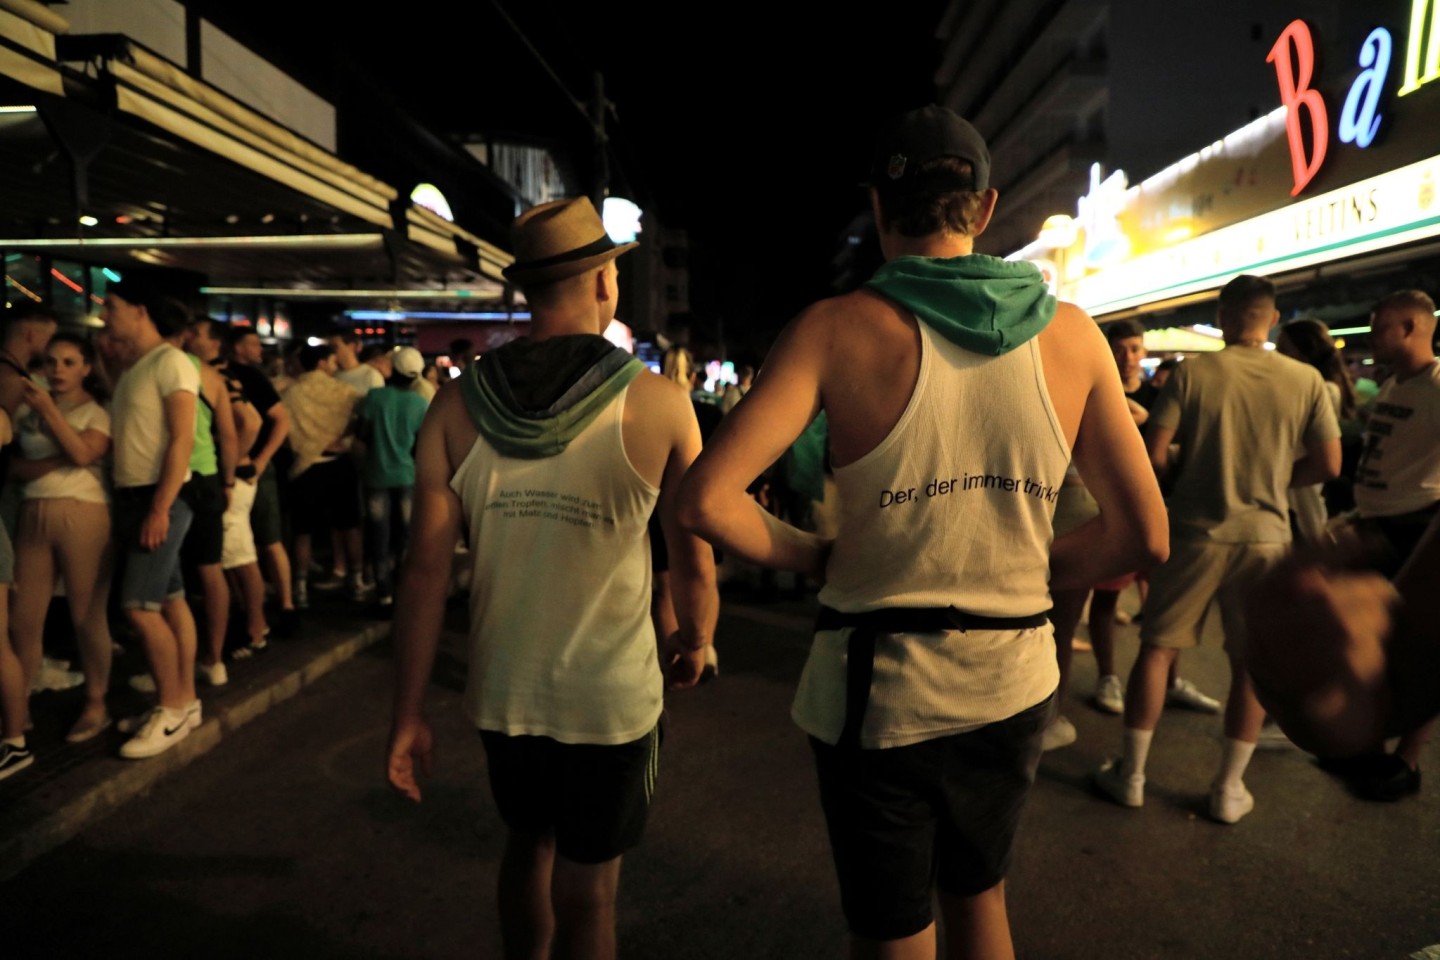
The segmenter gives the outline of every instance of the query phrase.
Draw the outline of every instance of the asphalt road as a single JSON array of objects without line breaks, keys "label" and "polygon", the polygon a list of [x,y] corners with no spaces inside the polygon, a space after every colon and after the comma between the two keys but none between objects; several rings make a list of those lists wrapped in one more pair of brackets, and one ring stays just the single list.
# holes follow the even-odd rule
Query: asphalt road
[{"label": "asphalt road", "polygon": [[[430,710],[440,736],[439,766],[418,807],[391,793],[382,781],[390,679],[389,646],[376,647],[256,721],[235,737],[0,887],[5,934],[0,957],[306,957],[482,958],[499,956],[493,889],[504,832],[489,800],[481,744],[459,714],[460,644],[452,633],[432,691]],[[1397,805],[1374,805],[1353,798],[1297,750],[1258,754],[1246,779],[1258,802],[1255,812],[1233,828],[1213,824],[1204,815],[1204,793],[1219,757],[1218,717],[1167,711],[1152,752],[1147,805],[1131,811],[1097,798],[1087,787],[1088,772],[1119,745],[1120,723],[1083,703],[1096,675],[1091,657],[1077,653],[1075,687],[1064,708],[1081,732],[1077,745],[1047,755],[1030,801],[1009,883],[1010,911],[1019,955],[1026,958],[1227,958],[1406,958],[1440,940],[1440,783]],[[787,714],[805,649],[806,605],[730,606],[720,625],[721,674],[714,682],[671,697],[657,796],[645,843],[625,861],[619,922],[622,956],[637,959],[843,957],[844,935],[807,745]],[[1226,686],[1224,656],[1213,642],[1184,656],[1184,674],[1218,695]],[[1121,665],[1134,658],[1134,629],[1121,630]],[[1440,752],[1432,743],[1427,768],[1440,774]]]}]

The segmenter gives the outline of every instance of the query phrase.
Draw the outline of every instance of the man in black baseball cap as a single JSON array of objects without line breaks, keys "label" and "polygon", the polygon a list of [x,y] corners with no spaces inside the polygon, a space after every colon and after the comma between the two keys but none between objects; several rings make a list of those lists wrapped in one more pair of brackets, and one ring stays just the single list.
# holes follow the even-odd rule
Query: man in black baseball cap
[{"label": "man in black baseball cap", "polygon": [[[1013,957],[1003,883],[1018,822],[1055,706],[1058,673],[1050,610],[1050,587],[1081,587],[1164,558],[1167,528],[1163,502],[1100,329],[1084,312],[1051,296],[1036,266],[974,254],[974,243],[995,212],[989,153],[975,128],[949,110],[930,105],[895,118],[879,136],[869,187],[885,263],[863,289],[810,306],[782,334],[743,403],[726,416],[682,485],[681,523],[747,562],[800,572],[824,584],[816,632],[791,715],[810,737],[854,956],[935,955],[933,903],[938,888],[951,953],[976,957]],[[822,411],[828,417],[830,457],[839,491],[838,534],[828,542],[757,510],[745,490]],[[1064,537],[1053,538],[1051,517],[1072,452],[1103,513]]]}]

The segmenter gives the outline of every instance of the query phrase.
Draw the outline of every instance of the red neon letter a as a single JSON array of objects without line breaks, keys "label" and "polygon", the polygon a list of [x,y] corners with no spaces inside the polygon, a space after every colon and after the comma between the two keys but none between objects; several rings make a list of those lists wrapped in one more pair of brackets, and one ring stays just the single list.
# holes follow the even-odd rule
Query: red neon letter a
[{"label": "red neon letter a", "polygon": [[[1286,126],[1295,184],[1291,192],[1292,196],[1298,195],[1316,174],[1325,158],[1328,145],[1328,115],[1322,95],[1310,86],[1313,75],[1315,54],[1313,37],[1307,23],[1298,19],[1289,24],[1281,34],[1267,56],[1267,62],[1274,63],[1282,102],[1286,108]],[[1301,118],[1302,107],[1306,110],[1310,121],[1312,154],[1307,161]]]}]

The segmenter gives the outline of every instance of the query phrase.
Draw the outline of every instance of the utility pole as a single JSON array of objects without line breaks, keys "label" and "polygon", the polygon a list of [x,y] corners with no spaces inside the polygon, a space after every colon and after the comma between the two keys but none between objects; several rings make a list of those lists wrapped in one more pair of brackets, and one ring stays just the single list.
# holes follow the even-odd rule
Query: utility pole
[{"label": "utility pole", "polygon": [[605,117],[609,105],[604,94],[604,80],[602,72],[596,71],[594,75],[594,98],[591,105],[591,121],[594,135],[595,153],[594,159],[595,169],[592,199],[597,211],[603,213],[603,203],[609,191],[608,136],[605,130]]}]

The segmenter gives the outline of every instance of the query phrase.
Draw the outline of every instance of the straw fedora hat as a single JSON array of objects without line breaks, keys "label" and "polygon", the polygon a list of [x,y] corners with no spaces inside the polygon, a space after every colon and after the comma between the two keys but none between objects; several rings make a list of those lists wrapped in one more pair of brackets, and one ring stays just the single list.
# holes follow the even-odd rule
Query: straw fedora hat
[{"label": "straw fedora hat", "polygon": [[502,271],[505,278],[521,286],[556,281],[592,270],[639,245],[635,242],[617,245],[607,235],[602,221],[590,199],[582,197],[555,201],[536,206],[522,213],[511,225],[511,238],[515,261]]}]

